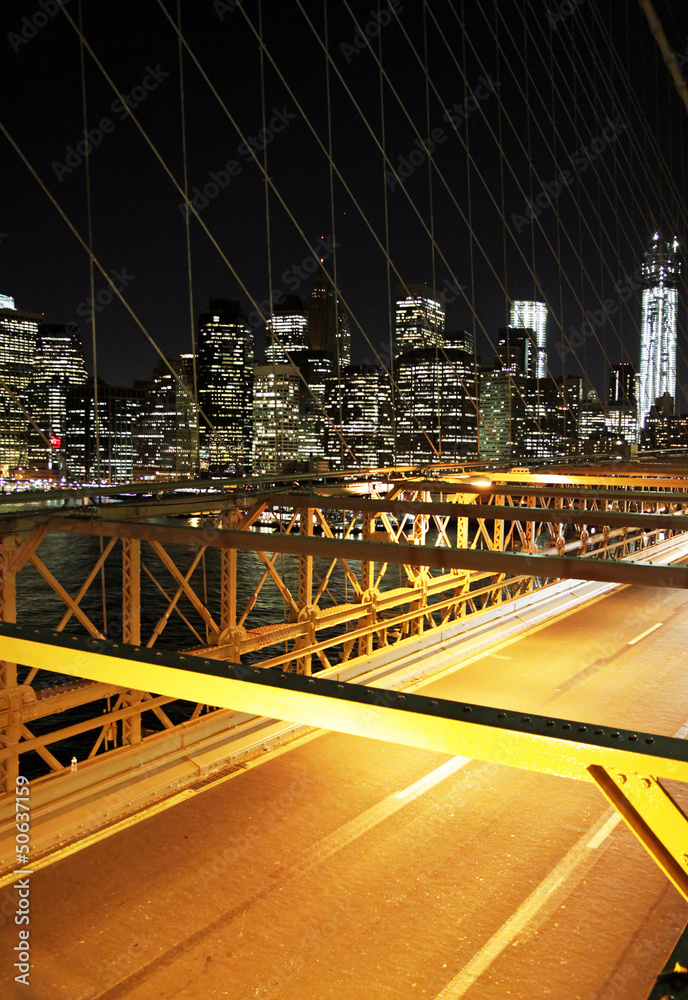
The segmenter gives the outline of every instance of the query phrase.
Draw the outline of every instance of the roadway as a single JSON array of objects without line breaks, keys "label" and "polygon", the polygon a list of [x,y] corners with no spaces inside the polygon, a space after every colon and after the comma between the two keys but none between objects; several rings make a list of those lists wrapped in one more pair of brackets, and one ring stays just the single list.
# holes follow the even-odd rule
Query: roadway
[{"label": "roadway", "polygon": [[[37,1000],[213,1000],[217,998],[279,1000],[417,1000],[498,1000],[555,996],[561,1000],[643,1000],[688,918],[688,908],[591,785],[330,733],[314,733],[248,764],[202,793],[34,874],[31,892],[31,987],[16,986],[16,995]],[[683,651],[688,644],[688,596],[675,590],[621,590],[417,688],[428,694],[674,735],[688,733],[688,688]],[[9,918],[0,928],[0,997],[13,996],[10,964],[18,930]],[[0,891],[0,912],[6,914],[16,895],[10,886]],[[679,801],[688,802],[688,789],[678,789]]]}]

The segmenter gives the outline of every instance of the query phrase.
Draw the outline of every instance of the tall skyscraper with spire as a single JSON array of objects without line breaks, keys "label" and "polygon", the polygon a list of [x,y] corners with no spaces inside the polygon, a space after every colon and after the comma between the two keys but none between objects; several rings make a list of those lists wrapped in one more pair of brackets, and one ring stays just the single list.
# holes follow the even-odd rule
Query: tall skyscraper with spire
[{"label": "tall skyscraper with spire", "polygon": [[547,308],[545,303],[540,302],[519,300],[512,302],[510,316],[510,327],[531,330],[535,333],[537,345],[537,356],[534,376],[541,379],[546,378],[547,368],[546,341]]},{"label": "tall skyscraper with spire", "polygon": [[638,430],[642,430],[649,411],[659,397],[667,393],[675,400],[676,396],[676,349],[678,292],[677,287],[680,268],[677,239],[667,243],[656,231],[650,248],[645,255],[642,269],[643,281],[640,368],[638,378]]}]

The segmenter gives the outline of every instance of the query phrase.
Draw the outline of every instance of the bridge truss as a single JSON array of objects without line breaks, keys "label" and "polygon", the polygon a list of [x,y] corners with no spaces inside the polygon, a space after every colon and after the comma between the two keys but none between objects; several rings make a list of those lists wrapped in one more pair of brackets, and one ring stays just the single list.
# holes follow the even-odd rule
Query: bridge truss
[{"label": "bridge truss", "polygon": [[[468,472],[450,467],[430,470],[391,470],[269,485],[259,480],[229,481],[207,492],[187,484],[168,484],[163,497],[112,496],[95,504],[30,512],[29,504],[0,521],[0,621],[153,652],[161,657],[171,650],[202,658],[340,680],[367,679],[373,656],[401,657],[408,648],[432,645],[516,601],[534,597],[564,579],[656,586],[688,587],[688,568],[661,562],[663,548],[688,528],[688,478],[677,474],[596,470],[548,472]],[[144,669],[136,685],[113,669],[95,679],[72,669],[58,669],[46,650],[26,663],[6,653],[0,669],[0,763],[4,806],[0,800],[0,845],[9,833],[16,776],[30,773],[43,833],[36,832],[36,847],[45,854],[214,774],[237,759],[236,739],[255,725],[255,714],[203,697],[186,698],[153,685]],[[65,584],[65,566],[79,569],[78,587]],[[78,773],[69,766],[76,755]]]}]

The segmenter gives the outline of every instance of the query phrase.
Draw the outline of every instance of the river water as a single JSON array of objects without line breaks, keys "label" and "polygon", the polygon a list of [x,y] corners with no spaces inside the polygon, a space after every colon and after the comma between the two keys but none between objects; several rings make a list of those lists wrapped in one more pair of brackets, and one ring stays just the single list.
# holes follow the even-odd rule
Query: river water
[{"label": "river water", "polygon": [[[37,554],[71,596],[75,596],[108,540],[86,535],[54,533],[47,536]],[[122,567],[121,542],[117,542],[105,563],[103,574],[98,575],[79,604],[96,627],[114,642],[122,639]],[[57,627],[65,612],[65,605],[30,564],[17,576],[17,623],[51,630]],[[143,568],[145,564],[170,597],[176,593],[177,585],[152,548],[144,542],[141,552],[141,644],[146,644],[167,608],[167,601]],[[184,595],[177,606],[197,633],[174,611],[156,642],[158,648],[178,650],[204,645],[207,640],[205,624]],[[197,594],[206,602],[215,621],[219,623],[220,585],[220,550],[208,547],[191,580]],[[272,579],[268,577],[245,624],[248,629],[288,621],[289,608]],[[237,605],[242,612],[266,570],[256,552],[238,552]],[[99,715],[109,707],[105,702],[90,704],[55,717],[33,721],[30,728],[34,736]],[[353,600],[353,589],[338,564],[332,572],[321,606],[325,607]],[[75,752],[79,760],[88,754],[94,738],[87,733],[50,749],[65,764]],[[294,596],[298,594],[298,558],[278,555],[274,566]],[[198,552],[192,546],[168,545],[164,547],[184,574]],[[22,771],[32,778],[47,772],[47,766],[34,752],[22,755]],[[73,679],[47,671],[40,671],[33,682],[34,689],[46,689]],[[384,591],[404,584],[403,568],[389,566],[380,586]],[[192,706],[178,701],[165,710],[175,723],[187,719]],[[314,594],[330,566],[330,560],[314,559]],[[282,651],[282,647],[258,651],[243,658],[245,662],[256,662]],[[83,636],[86,630],[73,615],[64,631]],[[149,712],[144,718],[144,726],[155,732],[161,723]],[[178,519],[166,523],[198,525],[198,519]],[[341,646],[329,651],[329,661],[336,664]],[[349,563],[352,572],[360,578],[360,562],[353,560]],[[19,667],[19,682],[26,677],[29,668]],[[428,533],[427,544],[434,544],[437,535]],[[266,548],[269,552],[269,539],[266,531]],[[318,637],[329,637],[323,630]],[[313,669],[320,669],[316,658]]]}]

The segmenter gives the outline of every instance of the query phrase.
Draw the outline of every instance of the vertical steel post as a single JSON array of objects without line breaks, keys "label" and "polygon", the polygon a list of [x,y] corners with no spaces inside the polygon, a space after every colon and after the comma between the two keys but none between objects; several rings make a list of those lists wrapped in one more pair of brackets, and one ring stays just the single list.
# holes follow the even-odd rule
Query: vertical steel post
[{"label": "vertical steel post", "polygon": [[[139,539],[126,539],[122,541],[123,550],[122,573],[122,601],[123,615],[122,642],[139,647],[141,643],[141,563],[140,555],[141,543]],[[141,742],[141,712],[122,720],[122,744],[133,745]],[[123,707],[138,704],[142,701],[140,691],[132,690],[126,692],[123,698]]]},{"label": "vertical steel post", "polygon": [[[416,567],[415,587],[417,596],[410,604],[410,610],[418,615],[409,622],[409,631],[411,635],[422,635],[424,628],[424,619],[427,606],[427,580],[429,572],[428,567]],[[414,518],[413,531],[413,545],[425,545],[428,523],[428,515],[416,514]],[[428,502],[430,497],[428,492],[421,492],[418,498],[421,502]]]},{"label": "vertical steel post", "polygon": [[[21,734],[21,698],[17,698],[17,664],[0,660],[0,699],[7,707],[7,725],[0,730],[0,738],[5,747],[13,747],[19,743]],[[11,562],[18,543],[17,535],[5,535],[0,542],[0,621],[16,623],[16,581],[15,574],[11,569]],[[13,793],[18,773],[19,753],[0,763],[0,792]]]},{"label": "vertical steel post", "polygon": [[[371,628],[375,624],[376,616],[375,596],[373,592],[375,575],[375,565],[373,561],[361,560],[361,603],[369,603],[369,611],[364,623]],[[376,516],[367,512],[363,514],[363,538],[367,541],[373,541],[376,525]],[[359,656],[371,655],[373,651],[373,637],[372,632],[359,638],[358,647]]]},{"label": "vertical steel post", "polygon": [[[452,570],[453,574],[460,578],[461,584],[454,590],[454,595],[457,601],[453,609],[455,619],[465,617],[466,611],[466,603],[470,573],[462,570]],[[469,517],[457,517],[456,540],[456,548],[466,550],[469,546]],[[476,497],[472,494],[455,494],[455,502],[459,504],[467,504],[474,503]]]},{"label": "vertical steel post", "polygon": [[[312,608],[313,592],[313,557],[309,555],[299,555],[298,601],[299,609],[297,620],[304,624],[305,634],[296,640],[294,650],[296,652],[314,642],[315,638],[314,616],[317,617],[317,609]],[[315,514],[314,507],[301,510],[299,530],[301,536],[312,537]],[[312,659],[311,653],[297,658],[296,663],[296,673],[311,675]]]},{"label": "vertical steel post", "polygon": [[[529,554],[537,554],[536,535],[536,522],[529,520],[525,524],[526,552]],[[528,510],[533,510],[535,507],[536,496],[529,496],[525,499]],[[528,579],[526,588],[527,592],[532,593],[534,586],[534,579],[531,575]]]},{"label": "vertical steel post", "polygon": [[[220,552],[221,564],[221,594],[220,625],[223,632],[227,629],[235,629],[237,624],[237,576],[238,554],[235,548],[228,549],[222,548]],[[234,510],[228,516],[221,518],[220,525],[221,530],[237,530],[241,517],[239,510]]]},{"label": "vertical steel post", "polygon": [[[493,530],[493,550],[500,552],[504,549],[504,519],[495,519]],[[500,604],[503,598],[503,589],[502,584],[505,578],[505,574],[497,574],[492,581],[494,587],[496,587],[496,594],[493,592],[493,603]],[[493,501],[495,506],[504,506],[504,496],[500,495],[495,495]]]}]

